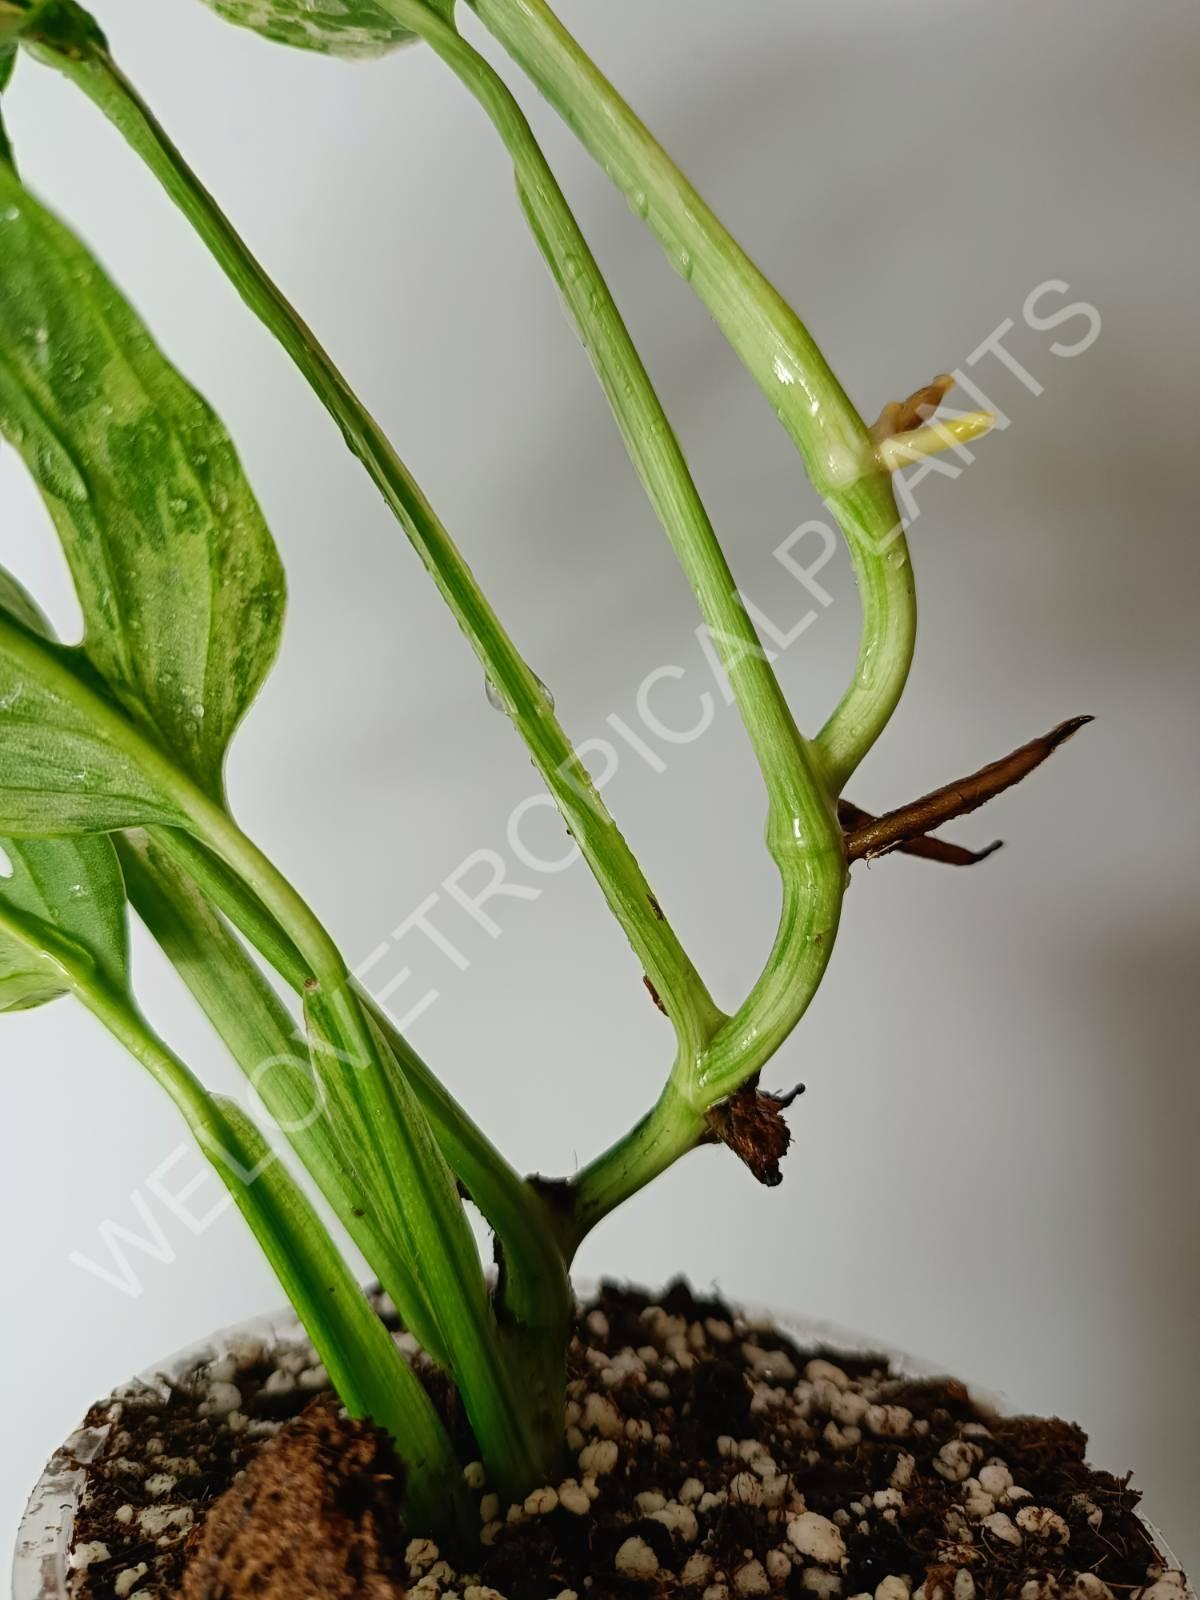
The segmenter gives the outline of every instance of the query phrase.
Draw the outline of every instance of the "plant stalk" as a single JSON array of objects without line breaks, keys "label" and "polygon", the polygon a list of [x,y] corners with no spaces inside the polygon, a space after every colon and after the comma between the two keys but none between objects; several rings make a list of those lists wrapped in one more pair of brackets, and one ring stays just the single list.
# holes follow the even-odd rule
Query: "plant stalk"
[{"label": "plant stalk", "polygon": [[315,1033],[314,1048],[335,1047],[334,1073],[359,1072],[370,1110],[367,1138],[377,1118],[406,1150],[399,1169],[382,1167],[379,1176],[392,1180],[396,1209],[410,1231],[409,1251],[425,1298],[421,1310],[430,1312],[493,1480],[501,1493],[516,1497],[546,1474],[550,1442],[539,1418],[533,1417],[502,1347],[475,1244],[447,1167],[404,1072],[385,1073],[379,1040],[335,945],[298,893],[221,809],[195,791],[187,815],[199,838],[225,860],[285,930],[313,971],[306,988],[306,1010]]},{"label": "plant stalk", "polygon": [[119,749],[155,798],[150,815],[174,816],[238,875],[267,912],[283,928],[310,972],[304,991],[315,1064],[327,1091],[337,1097],[340,1130],[359,1162],[381,1222],[394,1229],[396,1246],[405,1252],[424,1296],[416,1316],[431,1316],[495,1484],[504,1494],[540,1480],[546,1468],[547,1434],[538,1427],[504,1357],[481,1263],[453,1178],[403,1072],[389,1070],[384,1047],[358,997],[337,948],[306,902],[224,810],[147,734],[75,671],[70,651],[54,647],[0,614],[0,643],[10,662],[47,692],[60,698],[100,739]]},{"label": "plant stalk", "polygon": [[425,1390],[370,1307],[317,1214],[252,1123],[236,1105],[212,1095],[142,1017],[131,997],[106,982],[80,952],[43,925],[33,926],[0,902],[0,929],[52,961],[73,994],[139,1062],[174,1103],[267,1256],[351,1416],[368,1417],[391,1434],[408,1467],[408,1504],[415,1524],[462,1536],[471,1530],[471,1511],[451,1442]]},{"label": "plant stalk", "polygon": [[555,716],[545,690],[499,622],[462,555],[395,450],[314,335],[253,256],[242,239],[113,60],[95,23],[73,4],[59,11],[69,22],[26,34],[22,40],[38,59],[60,71],[85,92],[128,141],[190,221],[246,304],[280,342],[333,418],[406,533],[471,645],[523,739],[636,955],[688,1041],[706,1032],[715,1008],[701,980],[668,923],[635,858]]},{"label": "plant stalk", "polygon": [[[569,1280],[547,1208],[531,1184],[520,1176],[385,1015],[356,985],[356,991],[399,1064],[431,1125],[447,1162],[501,1242],[505,1266],[502,1313],[532,1328],[548,1324],[562,1330],[572,1306]],[[235,873],[188,834],[176,829],[150,829],[155,845],[174,861],[302,998],[309,971],[290,939]]]},{"label": "plant stalk", "polygon": [[863,623],[855,678],[817,740],[830,792],[836,797],[879,736],[898,702],[911,662],[915,625],[915,600],[905,540],[888,473],[875,456],[875,441],[803,323],[724,226],[544,0],[469,0],[479,17],[560,115],[658,238],[674,268],[693,288],[764,393],[803,458],[812,481],[839,522],[848,543],[861,594]]},{"label": "plant stalk", "polygon": [[[754,1075],[798,1020],[820,980],[833,943],[845,879],[841,832],[819,759],[799,733],[774,673],[737,591],[733,577],[665,412],[589,246],[517,102],[498,75],[470,44],[419,0],[380,0],[391,15],[425,39],[478,99],[513,157],[518,191],[533,231],[589,352],[636,467],[690,582],[721,655],[766,784],[769,801],[767,840],[782,879],[784,909],[776,944],[766,971],[733,1022],[719,1016],[697,1054],[678,1058],[669,1092],[634,1138],[645,1159],[619,1158],[624,1181],[638,1187],[671,1149],[687,1145],[713,1104]],[[665,1126],[673,1112],[680,1118],[678,1129]]]}]

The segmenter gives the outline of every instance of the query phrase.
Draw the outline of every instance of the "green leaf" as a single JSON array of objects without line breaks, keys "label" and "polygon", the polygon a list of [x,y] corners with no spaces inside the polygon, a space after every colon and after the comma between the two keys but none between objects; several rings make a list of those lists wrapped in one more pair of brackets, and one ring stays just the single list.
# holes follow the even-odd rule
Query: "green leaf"
[{"label": "green leaf", "polygon": [[350,59],[372,57],[413,41],[416,36],[393,20],[381,7],[370,0],[204,0],[221,16],[270,40],[303,49]]},{"label": "green leaf", "polygon": [[[30,930],[42,931],[37,949],[0,931],[0,1010],[26,1009],[59,997],[68,987],[52,954],[65,941],[80,951],[101,978],[122,989],[128,982],[127,941],[124,882],[113,847],[106,838],[0,839],[0,902]],[[0,609],[17,618],[28,631],[49,638],[49,625],[30,596],[10,574],[0,568]],[[11,705],[0,701],[0,717],[11,716],[19,706],[20,694]]]},{"label": "green leaf", "polygon": [[32,601],[7,574],[0,572],[0,836],[41,838],[110,832],[141,823],[182,824],[184,815],[171,796],[170,767],[95,683],[81,652],[58,645],[44,636],[44,623]]},{"label": "green leaf", "polygon": [[112,843],[102,836],[77,839],[20,840],[0,839],[0,869],[6,859],[12,875],[0,877],[0,901],[30,929],[43,930],[42,944],[51,952],[46,955],[0,930],[0,1011],[28,1009],[56,998],[70,989],[51,953],[66,940],[90,961],[100,978],[121,989],[127,985],[127,935],[124,884]]},{"label": "green leaf", "polygon": [[220,796],[223,758],[231,735],[266,675],[277,648],[284,604],[284,581],[278,555],[225,430],[201,397],[169,366],[139,319],[79,241],[28,194],[9,167],[0,165],[0,429],[20,451],[42,492],[63,543],[85,616],[85,654],[118,699],[172,751],[180,764],[210,795]]}]

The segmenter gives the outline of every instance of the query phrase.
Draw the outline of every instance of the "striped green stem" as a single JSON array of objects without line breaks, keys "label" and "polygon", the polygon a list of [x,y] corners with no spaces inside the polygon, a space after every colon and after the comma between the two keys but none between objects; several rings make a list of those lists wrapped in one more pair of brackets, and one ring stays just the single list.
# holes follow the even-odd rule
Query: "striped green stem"
[{"label": "striped green stem", "polygon": [[280,342],[332,417],[410,539],[501,698],[641,964],[667,1006],[686,1053],[708,1028],[715,1009],[706,989],[658,905],[640,867],[556,717],[544,689],[503,628],[459,550],[395,450],[314,335],[259,264],[217,204],[112,59],[94,23],[77,7],[70,7],[71,26],[27,33],[22,41],[41,60],[59,70],[87,94],[129,142],[190,221],[246,304]]},{"label": "striped green stem", "polygon": [[888,474],[876,458],[870,433],[801,320],[733,238],[653,136],[543,0],[469,0],[477,14],[555,108],[659,239],[674,267],[689,282],[772,405],[802,455],[812,481],[839,522],[850,549],[862,598],[863,626],[855,678],[817,741],[831,792],[837,795],[878,737],[898,702],[911,661],[915,624],[915,603],[906,546]]},{"label": "striped green stem", "polygon": [[416,1524],[463,1535],[471,1529],[470,1511],[452,1444],[425,1390],[370,1307],[316,1212],[248,1117],[233,1102],[212,1095],[140,1015],[131,997],[105,982],[78,949],[0,903],[0,929],[52,961],[72,993],[143,1066],[174,1103],[267,1256],[344,1404],[354,1417],[369,1417],[391,1434],[409,1469],[409,1505]]},{"label": "striped green stem", "polygon": [[217,911],[149,835],[135,832],[114,837],[130,903],[212,1024],[277,1126],[285,1133],[305,1167],[393,1301],[405,1307],[409,1326],[433,1360],[447,1366],[448,1358],[411,1263],[388,1234],[379,1230],[354,1161],[344,1152],[319,1079],[291,1015]]},{"label": "striped green stem", "polygon": [[704,1135],[707,1111],[759,1071],[801,1018],[823,976],[836,933],[846,876],[842,836],[820,758],[799,734],[765,651],[755,632],[668,419],[601,272],[521,109],[502,80],[472,46],[418,0],[380,0],[392,16],[421,36],[451,67],[487,112],[513,158],[518,191],[534,233],[593,361],[636,468],[692,586],[721,655],[770,796],[767,838],[783,882],[783,913],[771,957],[754,991],[732,1019],[719,1018],[697,1056],[677,1062],[670,1083],[650,1117],[579,1180],[576,1226],[585,1228]]},{"label": "striped green stem", "polygon": [[593,363],[635,468],[693,588],[735,696],[773,804],[780,812],[793,812],[790,793],[799,781],[809,788],[815,780],[806,767],[804,745],[767,656],[744,605],[673,428],[588,243],[516,99],[486,59],[422,0],[379,0],[384,9],[421,37],[450,67],[488,115],[512,158],[518,193],[535,238]]},{"label": "striped green stem", "polygon": [[396,1231],[424,1294],[421,1308],[433,1317],[437,1347],[444,1350],[493,1481],[502,1494],[517,1495],[555,1464],[560,1438],[546,1434],[545,1419],[534,1416],[503,1350],[479,1256],[448,1166],[404,1072],[390,1070],[386,1046],[358,995],[336,947],[301,897],[223,811],[196,790],[179,795],[196,837],[220,856],[288,933],[313,974],[306,986],[306,1006],[315,1068],[334,1097],[338,1123],[355,1133],[367,1177],[373,1181],[382,1214]]},{"label": "striped green stem", "polygon": [[[429,1121],[445,1158],[502,1244],[506,1261],[504,1309],[520,1324],[564,1326],[570,1310],[570,1289],[562,1256],[554,1240],[553,1220],[533,1186],[520,1176],[377,1005],[358,991],[374,1023],[382,1033]],[[176,829],[150,829],[155,846],[179,868],[272,965],[299,996],[309,972],[291,940],[235,873],[186,833]]]},{"label": "striped green stem", "polygon": [[421,1306],[400,1306],[402,1315],[429,1313],[496,1486],[505,1494],[540,1479],[561,1443],[542,1432],[505,1356],[478,1251],[451,1173],[416,1096],[390,1056],[359,997],[336,946],[307,903],[218,803],[150,736],[76,670],[71,652],[51,645],[0,613],[0,648],[15,673],[64,705],[93,738],[117,752],[155,800],[148,815],[174,817],[228,865],[290,939],[309,972],[304,988],[314,1067],[335,1107],[340,1141],[355,1163],[378,1231],[390,1234],[422,1292]]}]

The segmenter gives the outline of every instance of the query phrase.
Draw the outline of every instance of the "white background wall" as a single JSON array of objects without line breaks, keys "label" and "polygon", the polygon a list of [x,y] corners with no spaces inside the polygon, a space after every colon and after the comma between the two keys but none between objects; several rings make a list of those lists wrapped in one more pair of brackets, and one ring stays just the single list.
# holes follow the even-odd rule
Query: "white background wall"
[{"label": "white background wall", "polygon": [[[857,873],[831,978],[769,1081],[808,1081],[784,1188],[768,1194],[720,1153],[696,1155],[594,1236],[580,1265],[655,1282],[670,1274],[855,1325],[1092,1430],[1095,1460],[1136,1476],[1182,1554],[1197,1563],[1197,1089],[1196,598],[1200,577],[1195,509],[1200,11],[1186,0],[1024,0],[1004,6],[563,0],[563,12],[810,324],[864,412],[961,362],[1010,316],[1009,346],[1046,390],[1036,399],[991,357],[975,370],[1013,422],[957,481],[925,480],[913,539],[924,621],[910,697],[854,789],[862,805],[887,806],[970,769],[1075,711],[1100,719],[1034,781],[958,831],[969,841],[1004,835],[1008,850],[972,874],[893,859]],[[671,714],[683,719],[706,681],[690,603],[513,204],[506,161],[475,108],[429,54],[351,69],[267,47],[184,0],[100,5],[118,56],[381,417],[459,539],[579,738],[632,711],[639,681],[662,662],[687,668]],[[293,590],[285,651],[231,763],[236,807],[360,960],[475,848],[501,847],[510,809],[536,786],[526,759],[410,552],[306,390],[118,139],[62,83],[22,62],[8,115],[28,179],[81,229],[233,430],[287,560]],[[277,1303],[278,1289],[232,1216],[196,1240],[168,1219],[174,1264],[143,1263],[137,1300],[67,1263],[72,1250],[97,1255],[101,1220],[138,1221],[130,1196],[178,1143],[173,1113],[117,1050],[66,1005],[3,1021],[0,1178],[4,1239],[0,1541],[7,1537],[42,1460],[97,1393],[207,1330]],[[469,971],[409,940],[410,995],[440,989],[413,1036],[518,1163],[561,1172],[596,1152],[648,1105],[667,1063],[668,1034],[582,866],[548,879],[537,903],[496,902],[505,933],[494,942],[457,910],[439,912]],[[808,604],[772,552],[817,503],[770,412],[649,237],[532,95],[525,97],[649,360],[747,592],[785,628]],[[629,755],[608,796],[719,998],[732,1005],[752,982],[772,935],[777,892],[759,842],[763,797],[732,712],[656,774]],[[858,619],[848,568],[837,566],[833,605],[779,663],[806,726],[820,720],[849,669]],[[66,581],[41,513],[9,454],[0,461],[0,555],[71,626]],[[1059,278],[1103,315],[1100,341],[1072,361],[1022,322],[1025,296]],[[215,1082],[232,1076],[158,962],[141,962],[151,1013]]]}]

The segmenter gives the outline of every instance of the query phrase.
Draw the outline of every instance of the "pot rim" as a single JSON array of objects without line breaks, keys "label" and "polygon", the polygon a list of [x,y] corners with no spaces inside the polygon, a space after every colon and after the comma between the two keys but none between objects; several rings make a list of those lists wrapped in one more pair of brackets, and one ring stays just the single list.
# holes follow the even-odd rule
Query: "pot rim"
[{"label": "pot rim", "polygon": [[[75,1515],[86,1480],[85,1465],[96,1457],[106,1441],[111,1424],[94,1428],[80,1427],[55,1451],[35,1487],[18,1528],[13,1567],[13,1600],[71,1600],[71,1576],[67,1562]],[[238,1338],[260,1339],[269,1343],[308,1341],[297,1316],[289,1309],[245,1319],[183,1349],[113,1391],[113,1398],[147,1387],[165,1394],[164,1384],[202,1361],[214,1359]],[[780,1313],[748,1303],[739,1310],[749,1323],[780,1326],[801,1344],[824,1345],[856,1353],[885,1355],[899,1374],[919,1378],[946,1376],[942,1367],[825,1320]],[[1139,1512],[1168,1569],[1183,1569],[1154,1523]],[[970,1394],[979,1402],[1002,1412],[1010,1409],[998,1394],[970,1383]],[[575,1285],[578,1296],[584,1299],[594,1286],[585,1282]],[[1186,1586],[1179,1600],[1199,1600],[1194,1587]]]}]

